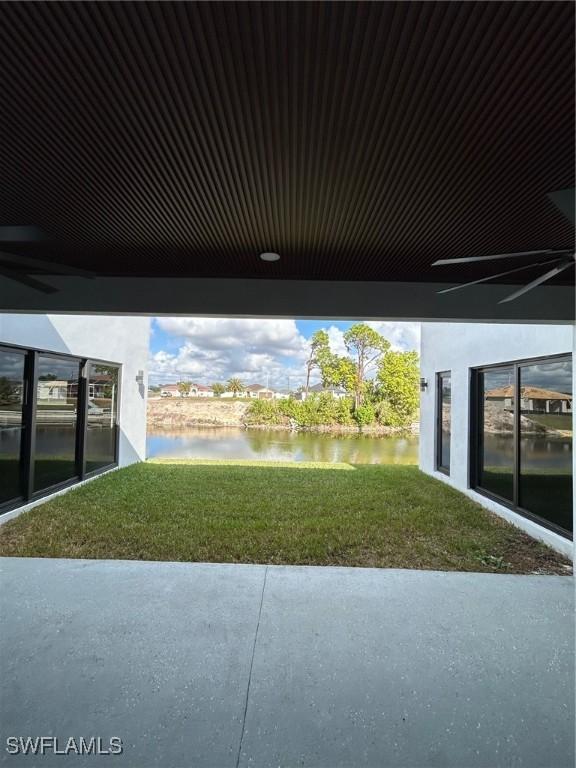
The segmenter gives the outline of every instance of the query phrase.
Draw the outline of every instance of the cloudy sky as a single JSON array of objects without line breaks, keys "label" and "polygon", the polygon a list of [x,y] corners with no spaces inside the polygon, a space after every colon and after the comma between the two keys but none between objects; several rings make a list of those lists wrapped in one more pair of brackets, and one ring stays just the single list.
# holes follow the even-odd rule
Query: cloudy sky
[{"label": "cloudy sky", "polygon": [[[308,342],[313,333],[323,327],[329,332],[332,351],[345,355],[343,333],[355,321],[318,321],[254,319],[175,318],[163,317],[154,319],[152,325],[150,360],[150,380],[152,384],[169,383],[184,379],[208,385],[218,381],[224,382],[232,377],[239,377],[245,384],[258,383],[275,387],[295,389],[305,383],[305,361],[308,355]],[[420,327],[418,323],[398,322],[369,322],[371,326],[387,338],[396,350],[419,349]]]}]

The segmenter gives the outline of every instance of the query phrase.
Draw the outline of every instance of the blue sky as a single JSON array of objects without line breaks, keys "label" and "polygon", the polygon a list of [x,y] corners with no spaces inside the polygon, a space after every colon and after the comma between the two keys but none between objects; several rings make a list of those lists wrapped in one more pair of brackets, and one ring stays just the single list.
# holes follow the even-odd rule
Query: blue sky
[{"label": "blue sky", "polygon": [[[208,385],[217,381],[224,382],[232,376],[240,378],[245,384],[260,383],[281,388],[296,388],[304,383],[305,373],[304,363],[307,356],[309,339],[317,329],[323,328],[328,331],[332,349],[339,354],[346,354],[342,333],[356,321],[211,318],[177,318],[163,317],[153,319],[150,350],[150,379],[152,384],[173,382],[184,379]],[[420,328],[418,323],[382,322],[369,322],[398,349],[419,349]]]}]

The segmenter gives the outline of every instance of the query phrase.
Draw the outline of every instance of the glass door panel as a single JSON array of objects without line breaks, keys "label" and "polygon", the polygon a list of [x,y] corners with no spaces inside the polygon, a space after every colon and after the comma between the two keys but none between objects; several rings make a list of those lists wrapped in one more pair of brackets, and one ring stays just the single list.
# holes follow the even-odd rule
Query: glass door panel
[{"label": "glass door panel", "polygon": [[116,459],[116,446],[118,423],[118,398],[119,368],[115,366],[93,362],[88,363],[87,396],[88,400],[86,441],[85,446],[86,472],[90,472],[114,463]]},{"label": "glass door panel", "polygon": [[21,477],[21,451],[24,427],[23,420],[23,409],[25,386],[25,353],[0,349],[0,505],[22,496]]},{"label": "glass door panel", "polygon": [[514,366],[507,366],[483,371],[479,375],[480,416],[478,433],[479,451],[479,471],[478,486],[513,502],[514,494],[514,415],[515,399]]},{"label": "glass door panel", "polygon": [[520,453],[519,506],[568,531],[573,530],[572,505],[572,442],[573,436],[572,417],[573,389],[571,360],[560,360],[520,366]]},{"label": "glass door panel", "polygon": [[438,399],[437,446],[437,467],[448,473],[450,472],[450,452],[451,430],[451,374],[448,372],[438,374],[437,381],[438,392],[437,395]]},{"label": "glass door panel", "polygon": [[78,415],[78,403],[80,366],[78,361],[39,354],[37,360],[37,370],[36,434],[34,462],[34,490],[39,491],[73,478],[78,475],[76,456]]}]

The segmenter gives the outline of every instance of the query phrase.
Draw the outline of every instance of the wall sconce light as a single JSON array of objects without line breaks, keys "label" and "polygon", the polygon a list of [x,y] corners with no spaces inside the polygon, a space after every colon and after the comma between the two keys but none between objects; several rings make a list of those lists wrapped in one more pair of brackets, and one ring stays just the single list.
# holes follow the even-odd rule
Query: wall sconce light
[{"label": "wall sconce light", "polygon": [[422,377],[421,379],[420,377],[420,391],[424,392],[427,389],[428,383],[426,379]]},{"label": "wall sconce light", "polygon": [[144,382],[144,372],[143,370],[139,370],[136,376],[136,382],[139,384],[143,384]]}]

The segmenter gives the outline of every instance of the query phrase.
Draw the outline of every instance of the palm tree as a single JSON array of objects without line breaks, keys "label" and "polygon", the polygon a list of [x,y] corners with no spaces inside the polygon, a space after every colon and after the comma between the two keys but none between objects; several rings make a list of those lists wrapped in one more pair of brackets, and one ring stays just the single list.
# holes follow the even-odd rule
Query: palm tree
[{"label": "palm tree", "polygon": [[239,393],[244,391],[245,388],[241,381],[237,378],[230,378],[227,383],[226,388],[227,391],[232,392],[235,398]]},{"label": "palm tree", "polygon": [[182,381],[177,384],[178,391],[181,397],[184,396],[188,396],[190,392],[191,388],[191,383],[189,382]]},{"label": "palm tree", "polygon": [[211,388],[213,392],[215,397],[219,397],[226,391],[226,387],[224,384],[216,382],[211,385]]}]

